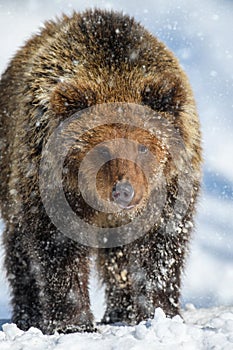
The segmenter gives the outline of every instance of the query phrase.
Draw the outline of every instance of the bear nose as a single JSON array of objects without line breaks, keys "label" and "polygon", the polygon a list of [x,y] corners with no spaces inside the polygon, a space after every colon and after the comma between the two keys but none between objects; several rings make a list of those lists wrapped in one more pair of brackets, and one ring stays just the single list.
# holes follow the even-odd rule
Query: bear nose
[{"label": "bear nose", "polygon": [[112,195],[113,199],[115,203],[124,208],[126,208],[131,201],[134,195],[134,190],[130,182],[126,181],[119,181],[113,186]]}]

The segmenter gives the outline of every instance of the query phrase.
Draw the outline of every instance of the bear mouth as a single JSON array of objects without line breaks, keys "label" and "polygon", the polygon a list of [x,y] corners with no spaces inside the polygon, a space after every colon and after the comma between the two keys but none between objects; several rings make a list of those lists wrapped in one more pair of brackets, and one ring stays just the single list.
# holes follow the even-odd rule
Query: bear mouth
[{"label": "bear mouth", "polygon": [[129,210],[135,207],[137,205],[135,204],[127,205],[127,206],[120,204],[117,205],[122,209],[127,210]]}]

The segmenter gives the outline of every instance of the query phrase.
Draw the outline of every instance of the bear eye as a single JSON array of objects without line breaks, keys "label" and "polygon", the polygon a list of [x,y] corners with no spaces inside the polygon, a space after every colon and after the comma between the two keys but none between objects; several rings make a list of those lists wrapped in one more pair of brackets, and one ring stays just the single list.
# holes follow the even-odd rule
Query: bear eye
[{"label": "bear eye", "polygon": [[110,158],[111,156],[108,148],[104,146],[102,146],[98,148],[98,150],[99,154],[105,158]]},{"label": "bear eye", "polygon": [[140,144],[139,143],[138,148],[139,153],[146,154],[148,152],[148,148],[144,145]]}]

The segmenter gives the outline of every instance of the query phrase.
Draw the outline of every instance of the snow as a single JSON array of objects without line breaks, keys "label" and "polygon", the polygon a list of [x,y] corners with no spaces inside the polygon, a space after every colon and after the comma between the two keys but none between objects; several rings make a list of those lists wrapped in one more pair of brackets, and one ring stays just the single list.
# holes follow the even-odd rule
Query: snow
[{"label": "snow", "polygon": [[[0,73],[6,68],[7,63],[17,49],[46,19],[53,18],[62,12],[71,13],[73,9],[81,11],[88,7],[112,8],[132,15],[163,41],[174,51],[189,76],[196,98],[202,126],[204,155],[205,160],[203,189],[199,204],[196,228],[184,279],[182,295],[183,305],[188,302],[207,309],[194,309],[183,312],[186,323],[181,323],[179,319],[172,320],[166,319],[157,312],[155,320],[133,327],[119,327],[99,326],[100,332],[95,334],[84,334],[44,336],[38,330],[32,329],[25,333],[10,325],[4,327],[4,332],[0,332],[0,349],[94,349],[140,349],[144,347],[151,349],[233,349],[233,308],[228,305],[233,305],[233,222],[232,218],[233,208],[233,164],[232,160],[233,148],[233,105],[232,101],[233,89],[233,41],[231,37],[232,27],[233,2],[228,0],[219,1],[211,0],[200,1],[162,0],[151,1],[99,0],[75,0],[71,1],[61,0],[42,0],[8,1],[0,0]],[[3,267],[3,252],[0,248],[0,318],[10,318],[9,293]],[[93,274],[91,280],[91,292],[94,314],[100,319],[103,308],[103,290],[99,288]],[[0,223],[0,232],[4,224]],[[226,306],[214,308],[220,305]]]},{"label": "snow", "polygon": [[77,333],[65,335],[57,333],[51,336],[43,335],[40,330],[32,327],[26,332],[19,330],[16,325],[7,323],[3,325],[3,330],[0,334],[0,350],[54,350],[78,350],[128,350],[132,349],[135,350],[145,348],[148,350],[182,350],[200,350],[204,349],[225,350],[232,350],[233,346],[233,307],[229,308],[195,309],[192,305],[188,305],[186,310],[183,315],[184,321],[180,316],[176,316],[171,319],[166,317],[163,311],[159,308],[155,310],[154,319],[142,322],[138,326],[108,325],[99,325],[97,333]]}]

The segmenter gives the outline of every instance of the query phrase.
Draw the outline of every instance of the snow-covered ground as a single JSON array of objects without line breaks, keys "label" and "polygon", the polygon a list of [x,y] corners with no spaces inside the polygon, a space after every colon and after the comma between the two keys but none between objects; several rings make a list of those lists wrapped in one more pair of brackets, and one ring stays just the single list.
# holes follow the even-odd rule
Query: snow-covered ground
[{"label": "snow-covered ground", "polygon": [[[184,279],[182,296],[183,304],[192,303],[197,307],[206,308],[222,305],[226,308],[187,311],[184,315],[186,323],[181,323],[179,319],[171,320],[164,319],[158,311],[155,320],[135,327],[100,327],[100,332],[93,335],[42,336],[35,328],[23,334],[12,326],[4,326],[4,333],[0,333],[0,349],[99,349],[140,349],[145,346],[149,349],[233,349],[233,308],[229,305],[233,305],[233,114],[233,42],[232,38],[233,28],[233,2],[229,0],[205,0],[201,1],[185,0],[128,0],[97,1],[93,0],[13,0],[0,0],[0,74],[6,67],[7,63],[17,49],[45,20],[65,12],[70,13],[74,9],[79,11],[89,7],[97,7],[120,10],[132,15],[168,45],[175,53],[190,78],[196,98],[202,126],[205,163],[204,168],[204,183],[198,211],[196,230]],[[0,318],[10,318],[9,296],[2,266],[3,251],[0,250]],[[102,302],[102,292],[97,290],[96,284],[92,283],[91,293],[98,310]]]},{"label": "snow-covered ground", "polygon": [[188,310],[184,312],[185,323],[178,315],[172,319],[167,318],[161,309],[156,309],[154,319],[143,322],[136,326],[128,327],[120,325],[112,326],[99,326],[97,333],[90,333],[62,335],[57,334],[50,336],[43,335],[38,329],[32,328],[25,332],[21,331],[13,324],[3,324],[3,332],[0,332],[0,350],[64,350],[119,350],[140,350],[145,348],[148,350],[202,350],[210,349],[219,350],[233,350],[233,308],[224,308],[202,309],[197,310],[189,306]]}]

